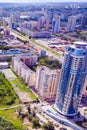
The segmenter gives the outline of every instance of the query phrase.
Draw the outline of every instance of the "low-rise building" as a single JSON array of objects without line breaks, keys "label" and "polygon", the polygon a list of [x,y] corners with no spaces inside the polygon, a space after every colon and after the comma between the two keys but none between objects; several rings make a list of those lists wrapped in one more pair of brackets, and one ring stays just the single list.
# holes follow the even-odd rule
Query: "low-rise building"
[{"label": "low-rise building", "polygon": [[35,31],[34,29],[34,31],[27,29],[23,27],[21,27],[21,32],[29,36],[36,38],[50,38],[51,37],[51,33],[47,31]]},{"label": "low-rise building", "polygon": [[0,62],[0,69],[7,69],[9,65],[8,64],[7,62]]}]

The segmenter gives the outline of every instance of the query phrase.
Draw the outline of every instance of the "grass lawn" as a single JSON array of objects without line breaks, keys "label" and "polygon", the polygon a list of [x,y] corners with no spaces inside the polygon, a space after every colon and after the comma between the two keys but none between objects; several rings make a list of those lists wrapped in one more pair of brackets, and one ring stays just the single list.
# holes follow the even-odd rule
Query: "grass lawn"
[{"label": "grass lawn", "polygon": [[16,112],[15,114],[16,109],[12,109],[8,110],[4,110],[0,111],[0,116],[4,118],[10,122],[19,130],[23,130],[23,128],[22,121],[18,118]]},{"label": "grass lawn", "polygon": [[87,31],[83,31],[85,32],[80,32],[80,34],[85,35],[87,35]]},{"label": "grass lawn", "polygon": [[12,85],[16,84],[16,88],[17,86],[20,90],[20,91],[24,92],[28,92],[29,95],[32,100],[37,100],[37,98],[30,89],[29,86],[28,88],[26,84],[25,86],[25,84],[20,77],[19,77],[15,79],[10,81],[10,82]]},{"label": "grass lawn", "polygon": [[13,89],[11,84],[10,83],[4,76],[1,72],[0,74],[0,107],[3,108],[1,107],[6,107],[10,105],[15,105],[19,104],[19,100]]},{"label": "grass lawn", "polygon": [[0,118],[0,130],[7,130],[5,129],[12,130],[19,130],[17,129],[16,128],[12,123],[1,117]]}]

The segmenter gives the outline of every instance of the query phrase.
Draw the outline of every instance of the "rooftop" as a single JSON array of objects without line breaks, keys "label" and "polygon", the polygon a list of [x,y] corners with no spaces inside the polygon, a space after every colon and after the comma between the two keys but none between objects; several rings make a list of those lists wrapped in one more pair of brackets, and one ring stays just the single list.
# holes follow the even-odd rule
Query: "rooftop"
[{"label": "rooftop", "polygon": [[85,42],[79,41],[74,42],[75,45],[85,46],[87,46],[87,43]]},{"label": "rooftop", "polygon": [[50,74],[55,74],[59,72],[59,74],[61,70],[59,69],[53,69],[53,70],[45,66],[40,66],[37,68],[41,69],[41,70],[49,75]]},{"label": "rooftop", "polygon": [[6,62],[0,62],[0,65],[8,65],[8,63]]},{"label": "rooftop", "polygon": [[25,15],[21,15],[20,18],[24,19],[25,18],[29,18],[29,16]]}]

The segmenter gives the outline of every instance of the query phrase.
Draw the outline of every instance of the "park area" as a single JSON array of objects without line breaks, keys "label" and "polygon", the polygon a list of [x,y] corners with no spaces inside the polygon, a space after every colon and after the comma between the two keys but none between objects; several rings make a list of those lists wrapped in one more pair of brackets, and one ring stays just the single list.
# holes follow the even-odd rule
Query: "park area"
[{"label": "park area", "polygon": [[23,130],[22,128],[22,124],[21,120],[17,117],[16,110],[17,109],[16,106],[19,108],[20,104],[20,101],[18,97],[14,91],[12,86],[8,80],[6,79],[4,74],[2,73],[0,73],[0,130],[8,130],[6,129],[11,130],[9,129],[14,130]]},{"label": "park area", "polygon": [[19,103],[19,100],[12,87],[9,81],[6,79],[4,74],[2,73],[0,73],[0,107],[5,107],[11,105],[15,105]]},{"label": "park area", "polygon": [[10,130],[9,127],[11,127],[11,130],[25,130],[26,128],[26,127],[22,121],[18,116],[18,112],[21,107],[22,109],[23,104],[21,104],[27,102],[36,101],[37,99],[37,98],[30,89],[27,85],[26,86],[22,79],[15,74],[11,69],[4,69],[0,74],[0,120],[1,118],[0,122],[1,126],[0,125],[1,129],[0,130],[2,130],[7,129],[3,126],[3,122],[5,122],[7,124],[8,130]]},{"label": "park area", "polygon": [[33,101],[37,101],[37,98],[30,89],[26,84],[25,86],[25,84],[20,77],[18,77],[15,79],[10,81],[10,82],[14,88],[15,91],[19,97],[22,102],[23,103],[32,102]]},{"label": "park area", "polygon": [[[0,110],[0,115],[2,119],[6,120],[7,124],[8,122],[8,127],[9,129],[8,130],[18,130],[23,130],[24,127],[22,123],[21,119],[19,119],[17,114],[16,113],[17,108],[13,109],[3,110]],[[6,128],[6,126],[2,126],[3,129],[0,129],[0,130],[7,130],[7,129]],[[1,121],[0,119],[0,123],[1,125]],[[11,126],[12,126],[12,127],[11,128]]]},{"label": "park area", "polygon": [[18,96],[22,103],[32,102],[33,101],[37,101],[37,98],[30,89],[23,81],[20,77],[16,75],[14,71],[10,69],[6,69],[4,70],[3,71],[3,72],[5,76],[8,80],[13,88],[15,92]]}]

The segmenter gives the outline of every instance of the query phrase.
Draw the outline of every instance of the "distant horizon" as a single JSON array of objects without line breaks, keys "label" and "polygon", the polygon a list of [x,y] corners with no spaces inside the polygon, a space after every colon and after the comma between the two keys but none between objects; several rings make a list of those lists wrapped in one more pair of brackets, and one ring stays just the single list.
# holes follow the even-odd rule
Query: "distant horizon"
[{"label": "distant horizon", "polygon": [[20,2],[0,2],[1,3],[21,3],[19,4],[23,3],[21,4],[33,3],[87,3],[87,2],[83,1],[84,2],[76,2],[78,1],[74,2],[65,2],[67,1],[62,2],[58,2],[54,1],[56,2],[24,2],[26,3]]},{"label": "distant horizon", "polygon": [[75,0],[61,0],[63,1],[59,0],[45,0],[47,1],[43,0],[39,1],[40,0],[24,0],[26,1],[20,0],[0,0],[0,3],[25,3],[23,4],[30,3],[82,3],[87,2],[87,0],[79,0],[81,1]]}]

